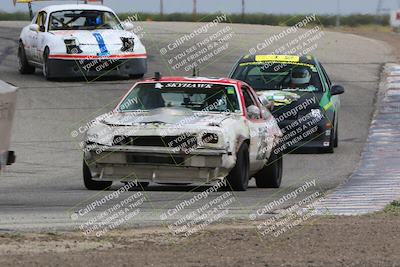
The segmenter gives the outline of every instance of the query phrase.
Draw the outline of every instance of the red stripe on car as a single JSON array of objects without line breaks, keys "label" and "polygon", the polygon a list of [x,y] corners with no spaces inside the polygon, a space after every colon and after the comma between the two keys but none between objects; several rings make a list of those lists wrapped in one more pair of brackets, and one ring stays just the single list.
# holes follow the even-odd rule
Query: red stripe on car
[{"label": "red stripe on car", "polygon": [[52,59],[72,59],[70,60],[77,59],[79,60],[84,59],[90,60],[95,59],[113,59],[118,58],[116,59],[136,58],[147,58],[147,54],[121,54],[105,56],[85,55],[77,55],[73,54],[69,55],[65,54],[52,54],[47,58]]}]

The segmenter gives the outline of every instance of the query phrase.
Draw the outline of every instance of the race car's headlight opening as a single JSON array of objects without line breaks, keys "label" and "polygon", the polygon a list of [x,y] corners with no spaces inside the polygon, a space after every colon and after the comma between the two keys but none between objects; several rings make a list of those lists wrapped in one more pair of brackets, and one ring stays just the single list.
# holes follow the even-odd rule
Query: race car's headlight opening
[{"label": "race car's headlight opening", "polygon": [[121,37],[122,45],[121,51],[125,52],[132,51],[133,51],[135,42],[134,39],[135,38]]},{"label": "race car's headlight opening", "polygon": [[78,41],[75,39],[64,39],[64,42],[66,46],[67,53],[70,54],[77,54],[82,53],[82,50],[80,49]]},{"label": "race car's headlight opening", "polygon": [[214,133],[206,133],[202,135],[202,143],[207,144],[217,144],[219,139],[218,140],[218,135]]},{"label": "race car's headlight opening", "polygon": [[99,134],[95,133],[87,133],[86,136],[87,141],[97,141],[99,138],[100,137]]},{"label": "race car's headlight opening", "polygon": [[78,44],[77,45],[77,40],[75,39],[65,39],[64,42],[67,46],[77,46]]}]

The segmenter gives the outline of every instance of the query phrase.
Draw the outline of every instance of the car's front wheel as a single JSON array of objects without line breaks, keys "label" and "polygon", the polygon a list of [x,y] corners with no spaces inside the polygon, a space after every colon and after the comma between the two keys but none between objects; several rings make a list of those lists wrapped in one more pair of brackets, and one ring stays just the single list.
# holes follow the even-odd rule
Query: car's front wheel
[{"label": "car's front wheel", "polygon": [[249,179],[249,152],[248,145],[247,143],[243,143],[239,149],[237,153],[237,157],[235,166],[230,172],[227,178],[230,187],[235,191],[246,191],[248,187]]},{"label": "car's front wheel", "polygon": [[334,147],[337,148],[339,143],[338,134],[338,122],[335,123],[337,124],[336,127],[334,141]]},{"label": "car's front wheel", "polygon": [[329,140],[329,146],[322,149],[322,152],[325,153],[334,153],[335,143],[336,134],[334,130],[335,128],[336,127],[332,127],[332,128]]},{"label": "car's front wheel", "polygon": [[35,67],[31,66],[28,62],[25,51],[22,41],[19,42],[18,51],[18,69],[21,74],[33,74],[35,71]]},{"label": "car's front wheel", "polygon": [[276,155],[273,151],[266,165],[255,175],[256,183],[257,187],[260,188],[279,188],[281,184],[283,171],[283,164],[282,155],[281,153],[277,154]]},{"label": "car's front wheel", "polygon": [[48,47],[46,47],[43,54],[43,70],[42,68],[43,74],[46,80],[50,80],[52,78],[51,74],[51,70],[49,68],[49,57],[50,51]]},{"label": "car's front wheel", "polygon": [[84,159],[83,162],[83,178],[85,187],[89,190],[103,190],[107,189],[112,185],[112,181],[96,181],[92,179],[92,175],[90,169]]}]

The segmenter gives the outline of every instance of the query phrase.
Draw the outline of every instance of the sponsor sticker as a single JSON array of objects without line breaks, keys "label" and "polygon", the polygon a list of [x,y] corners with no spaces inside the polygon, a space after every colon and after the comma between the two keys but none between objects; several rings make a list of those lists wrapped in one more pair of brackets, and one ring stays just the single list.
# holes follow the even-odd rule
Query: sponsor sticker
[{"label": "sponsor sticker", "polygon": [[299,56],[287,55],[256,55],[255,59],[257,62],[270,61],[274,61],[281,62],[279,61],[286,62],[299,62],[300,60]]},{"label": "sponsor sticker", "polygon": [[226,87],[227,93],[228,94],[235,94],[235,90],[234,87],[228,86],[230,87]]},{"label": "sponsor sticker", "polygon": [[169,83],[165,86],[167,87],[174,88],[212,88],[212,86],[211,84],[197,83]]}]

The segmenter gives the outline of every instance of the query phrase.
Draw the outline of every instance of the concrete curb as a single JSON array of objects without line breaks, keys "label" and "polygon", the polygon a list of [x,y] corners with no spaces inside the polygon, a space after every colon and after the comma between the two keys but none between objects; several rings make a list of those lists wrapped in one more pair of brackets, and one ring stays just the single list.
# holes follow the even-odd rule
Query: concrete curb
[{"label": "concrete curb", "polygon": [[381,84],[378,93],[378,98],[377,107],[372,120],[366,145],[362,153],[360,163],[358,167],[346,182],[329,193],[316,207],[318,214],[341,215],[360,215],[381,210],[392,201],[400,199],[400,64],[389,63],[385,65]]}]

